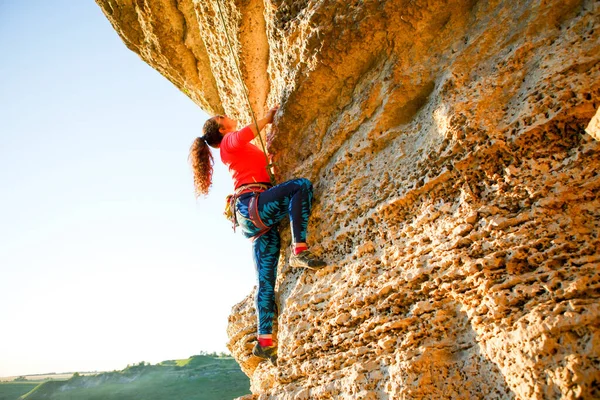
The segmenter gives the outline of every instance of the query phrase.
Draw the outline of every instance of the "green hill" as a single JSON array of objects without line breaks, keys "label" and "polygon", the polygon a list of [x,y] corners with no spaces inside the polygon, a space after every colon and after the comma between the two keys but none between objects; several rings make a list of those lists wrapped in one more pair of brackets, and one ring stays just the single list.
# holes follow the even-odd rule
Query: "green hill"
[{"label": "green hill", "polygon": [[74,375],[71,379],[62,381],[48,381],[41,383],[28,393],[20,397],[0,397],[0,399],[13,400],[21,399],[26,400],[48,399],[53,400],[127,400],[139,399],[150,400],[217,400],[232,399],[249,393],[249,381],[233,358],[213,355],[200,355],[184,360],[173,360],[154,365],[142,363],[129,367],[121,371],[107,372],[95,375],[85,376]]},{"label": "green hill", "polygon": [[16,400],[22,395],[27,393],[37,386],[40,382],[0,382],[0,400]]}]

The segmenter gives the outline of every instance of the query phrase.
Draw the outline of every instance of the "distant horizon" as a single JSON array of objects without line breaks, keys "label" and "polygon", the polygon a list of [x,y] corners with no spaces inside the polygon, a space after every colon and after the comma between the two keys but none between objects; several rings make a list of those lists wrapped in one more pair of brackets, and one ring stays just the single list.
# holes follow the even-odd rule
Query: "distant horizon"
[{"label": "distant horizon", "polygon": [[[109,372],[120,371],[132,366],[137,365],[143,362],[146,363],[145,359],[137,362],[131,363],[120,369],[104,370],[79,370],[69,371],[51,372],[28,374],[23,374],[7,376],[0,376],[0,382],[2,382],[6,379],[10,378],[29,377],[43,376],[66,375],[71,375],[76,373],[85,374],[97,374]],[[189,356],[191,357],[180,359],[166,359],[156,363],[149,363],[152,365],[157,365],[164,362],[168,361],[172,361],[185,360],[193,357],[200,356],[214,356],[212,355],[220,356],[224,354],[228,357],[233,357],[228,351],[227,353],[223,352],[219,353],[215,352],[205,352],[201,351],[200,353]]]},{"label": "distant horizon", "polygon": [[86,374],[111,372],[116,371],[120,371],[132,366],[142,363],[148,363],[151,365],[157,365],[164,362],[169,361],[187,360],[187,359],[198,356],[220,356],[224,355],[227,357],[234,357],[229,351],[216,352],[216,351],[209,352],[200,350],[202,351],[184,358],[167,358],[163,360],[155,362],[150,362],[146,360],[141,360],[129,363],[122,367],[114,369],[80,370],[58,371],[35,373],[24,373],[13,375],[0,375],[0,383],[5,379],[12,378],[41,376],[58,375],[64,375],[78,373]]}]

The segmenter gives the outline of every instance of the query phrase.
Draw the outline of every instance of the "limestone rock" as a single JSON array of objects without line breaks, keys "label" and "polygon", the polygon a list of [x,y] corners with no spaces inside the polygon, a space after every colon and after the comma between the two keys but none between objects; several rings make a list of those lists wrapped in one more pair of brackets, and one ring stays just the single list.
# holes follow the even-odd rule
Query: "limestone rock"
[{"label": "limestone rock", "polygon": [[[278,368],[274,368],[249,355],[256,335],[252,294],[233,308],[228,330],[231,351],[250,378],[256,399],[501,399],[600,398],[600,150],[597,115],[600,104],[600,4],[590,0],[448,0],[376,0],[372,1],[306,0],[97,0],[123,41],[209,113],[223,111],[248,123],[250,119],[234,58],[238,63],[255,112],[278,102],[282,107],[267,138],[279,181],[301,175],[314,181],[316,192],[309,239],[331,264],[319,272],[291,270],[283,253],[278,277]],[[234,59],[229,53],[219,5],[233,46]]]}]

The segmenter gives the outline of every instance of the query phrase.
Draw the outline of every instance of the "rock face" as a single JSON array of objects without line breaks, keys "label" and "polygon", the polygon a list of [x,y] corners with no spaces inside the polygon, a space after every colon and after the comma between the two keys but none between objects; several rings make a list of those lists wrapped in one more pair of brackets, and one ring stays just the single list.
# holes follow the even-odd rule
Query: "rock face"
[{"label": "rock face", "polygon": [[96,0],[126,44],[210,113],[224,111],[246,123],[250,121],[242,87],[225,38],[227,31],[254,109],[260,114],[267,105],[282,104],[273,129],[267,135],[268,148],[274,156],[278,181],[301,175],[315,182],[316,196],[308,241],[332,264],[319,272],[291,270],[283,253],[279,269],[278,368],[249,355],[256,335],[252,295],[234,307],[229,323],[230,349],[251,380],[255,399],[501,399],[600,398],[600,137],[597,112],[600,105],[600,3],[586,0],[490,1],[462,0],[339,1],[335,0]]}]

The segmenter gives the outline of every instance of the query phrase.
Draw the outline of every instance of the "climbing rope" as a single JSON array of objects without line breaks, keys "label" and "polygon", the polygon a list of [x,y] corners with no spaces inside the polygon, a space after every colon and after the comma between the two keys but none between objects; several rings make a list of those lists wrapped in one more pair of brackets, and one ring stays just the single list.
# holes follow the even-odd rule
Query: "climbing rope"
[{"label": "climbing rope", "polygon": [[249,108],[252,119],[258,134],[257,135],[259,139],[267,164],[266,168],[270,178],[271,183],[274,187],[276,184],[275,178],[271,170],[272,165],[269,160],[266,150],[255,115],[252,109],[249,98],[248,91],[244,83],[240,69],[234,53],[230,38],[225,21],[222,10],[221,9],[220,0],[216,0],[219,16],[224,29],[230,53],[232,59],[236,68],[239,80],[243,89],[244,94],[248,108]]}]

